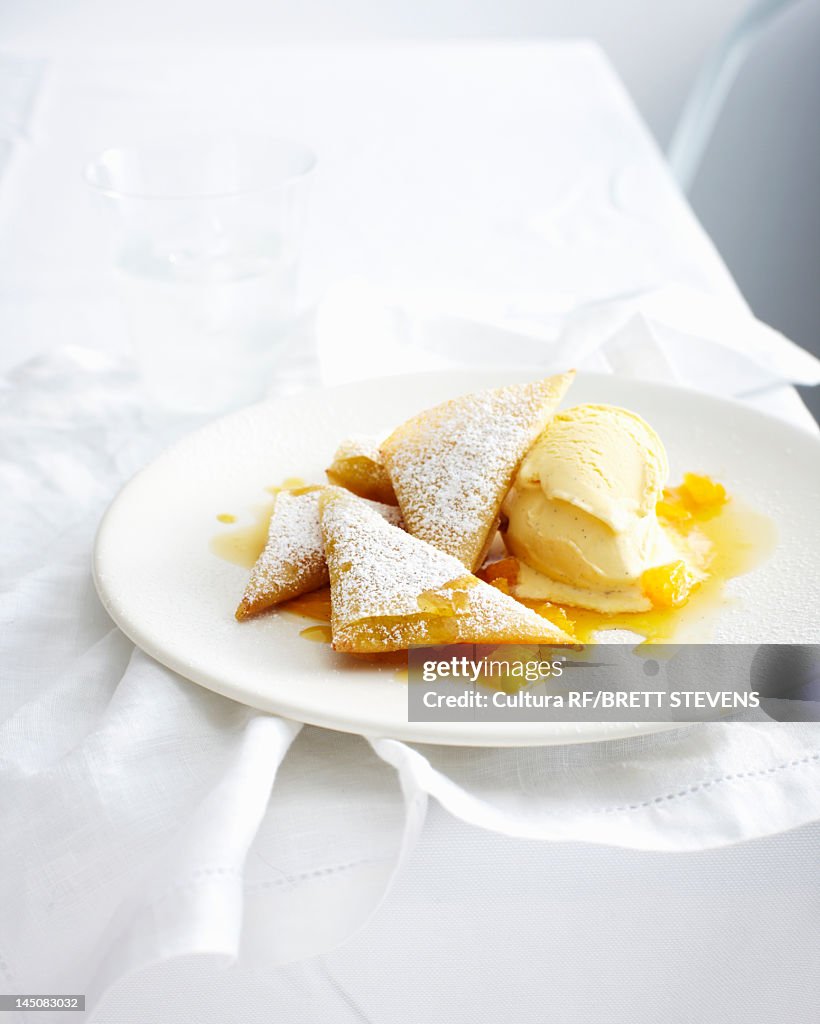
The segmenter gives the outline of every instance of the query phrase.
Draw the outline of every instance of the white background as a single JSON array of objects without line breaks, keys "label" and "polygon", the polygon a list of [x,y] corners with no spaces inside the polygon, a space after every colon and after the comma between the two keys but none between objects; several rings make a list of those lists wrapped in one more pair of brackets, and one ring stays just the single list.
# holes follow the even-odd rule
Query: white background
[{"label": "white background", "polygon": [[[41,52],[92,50],[99,54],[128,45],[166,52],[228,46],[264,46],[296,39],[535,37],[587,37],[601,43],[661,146],[666,147],[691,83],[705,56],[749,5],[749,0],[408,0],[102,0],[4,0],[0,5],[0,48]],[[820,137],[816,131],[820,102],[820,1],[797,0],[753,50],[732,92],[692,194],[693,204],[756,314],[814,352],[819,352],[820,291],[814,286],[820,261]],[[816,415],[820,412],[820,396],[805,394]]]},{"label": "white background", "polygon": [[[475,754],[432,748],[408,762],[436,793],[419,845],[397,861],[398,837],[405,819],[396,773],[361,740],[311,728],[299,736],[268,801],[277,720],[247,713],[183,682],[129,648],[95,602],[87,569],[93,529],[110,494],[155,445],[130,378],[114,355],[77,353],[42,360],[15,374],[1,395],[0,491],[18,498],[19,528],[2,531],[10,556],[0,559],[0,606],[14,626],[1,631],[12,679],[0,691],[11,710],[0,745],[8,766],[0,946],[17,978],[82,990],[91,971],[112,977],[130,963],[216,946],[244,966],[230,973],[169,962],[113,992],[99,1020],[204,1024],[272,1018],[295,1022],[537,1021],[806,1022],[816,1001],[812,955],[817,947],[817,827],[816,740],[742,730],[720,741],[698,731],[691,746],[671,745]],[[325,174],[316,187],[314,260],[349,271],[352,260],[408,278],[432,249],[456,286],[484,270],[500,285],[525,281],[557,249],[542,279],[567,292],[632,293],[658,275],[734,299],[731,283],[678,195],[598,50],[589,47],[487,48],[479,53],[440,47],[424,57],[381,48],[367,59],[314,54],[314,63],[257,47],[256,59],[197,63],[215,100],[208,105],[172,34],[159,32],[168,64],[118,61],[98,40],[96,59],[63,60],[51,68],[32,130],[3,184],[0,233],[0,340],[29,337],[33,343],[117,344],[99,299],[79,175],[83,146],[105,144],[129,114],[134,122],[190,97],[214,116],[238,108],[252,120],[282,103],[286,118],[322,151]],[[567,836],[568,808],[597,794],[629,846],[650,828],[666,850],[672,824],[688,852],[517,842],[453,820],[475,806],[445,776],[470,797],[477,791],[531,813],[539,783],[551,783],[545,805]],[[585,187],[558,219],[572,245],[553,245],[525,228],[579,181]],[[277,968],[270,963],[334,944],[370,912],[397,864],[396,881],[368,927],[331,955]],[[421,167],[413,205],[397,211],[398,259],[389,218],[406,166]],[[31,25],[74,54],[82,40],[29,5]],[[526,172],[517,190],[504,189],[503,166],[514,159]],[[422,792],[412,790],[410,824],[418,823]],[[431,222],[444,245],[433,248],[422,230]],[[433,139],[445,173],[426,159]],[[716,850],[705,848],[743,836],[750,841]],[[203,26],[192,17],[188,50]]]},{"label": "white background", "polygon": [[139,0],[6,0],[0,7],[1,37],[10,43],[59,48],[135,45],[159,47],[261,44],[295,39],[430,38],[521,37],[588,37],[601,43],[661,143],[667,142],[681,103],[703,55],[745,7],[747,0],[575,0],[352,0]]}]

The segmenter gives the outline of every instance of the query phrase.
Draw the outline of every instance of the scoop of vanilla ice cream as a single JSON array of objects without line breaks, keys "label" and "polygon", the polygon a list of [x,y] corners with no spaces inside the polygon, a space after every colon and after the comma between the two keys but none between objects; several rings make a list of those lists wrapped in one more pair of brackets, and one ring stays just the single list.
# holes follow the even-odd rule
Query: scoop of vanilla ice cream
[{"label": "scoop of vanilla ice cream", "polygon": [[605,405],[579,405],[555,417],[526,456],[503,506],[506,547],[521,563],[516,592],[519,597],[552,600],[610,612],[646,610],[652,605],[641,591],[640,578],[645,569],[681,558],[681,553],[657,521],[655,509],[669,473],[667,455],[658,434],[638,415],[625,409]]}]

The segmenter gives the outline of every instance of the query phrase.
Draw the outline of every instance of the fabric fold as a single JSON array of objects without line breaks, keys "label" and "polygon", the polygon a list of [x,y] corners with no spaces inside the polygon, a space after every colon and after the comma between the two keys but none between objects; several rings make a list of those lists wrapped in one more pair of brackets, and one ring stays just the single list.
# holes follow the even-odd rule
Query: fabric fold
[{"label": "fabric fold", "polygon": [[[123,478],[187,424],[162,417],[152,424],[141,409],[131,367],[121,360],[71,349],[18,368],[0,403],[0,478],[19,505],[36,507],[36,517],[19,516],[1,541],[9,556],[0,561],[3,684],[0,693],[0,971],[9,990],[86,990],[90,1004],[125,974],[155,962],[193,953],[215,957],[214,963],[265,966],[309,958],[337,947],[369,922],[412,856],[431,796],[459,820],[502,834],[551,841],[582,841],[648,850],[697,850],[771,834],[817,818],[820,744],[815,726],[754,723],[702,726],[626,742],[507,750],[427,747],[309,728],[252,710],[191,684],[135,649],[110,623],[94,593],[89,570],[94,523]],[[609,353],[626,361],[635,350],[633,323]]]},{"label": "fabric fold", "polygon": [[330,385],[383,374],[468,366],[498,366],[500,351],[506,366],[539,367],[554,371],[568,366],[684,385],[717,394],[739,395],[785,383],[812,385],[820,384],[820,360],[756,318],[740,303],[680,285],[614,296],[574,306],[557,301],[547,306],[541,296],[522,296],[502,302],[486,296],[387,293],[360,279],[351,279],[328,290],[316,318],[323,381]]},{"label": "fabric fold", "polygon": [[242,941],[245,862],[266,810],[279,766],[302,725],[260,713],[249,713],[238,744],[225,773],[188,816],[183,816],[175,836],[161,852],[131,895],[117,910],[98,939],[98,949],[103,953],[88,988],[89,1002],[94,1004],[106,988],[123,976],[160,960],[200,953],[221,956],[228,962],[238,959]]},{"label": "fabric fold", "polygon": [[820,783],[820,733],[814,724],[761,722],[705,723],[641,738],[567,747],[478,749],[419,746],[384,738],[370,740],[375,751],[398,770],[406,789],[431,796],[457,818],[472,825],[513,837],[551,841],[579,841],[645,850],[685,851],[715,848],[791,829],[818,818]]}]

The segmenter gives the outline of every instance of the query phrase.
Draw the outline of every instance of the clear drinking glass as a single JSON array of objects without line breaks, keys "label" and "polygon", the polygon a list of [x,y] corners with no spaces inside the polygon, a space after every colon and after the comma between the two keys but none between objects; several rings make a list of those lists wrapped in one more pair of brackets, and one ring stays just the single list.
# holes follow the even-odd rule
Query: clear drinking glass
[{"label": "clear drinking glass", "polygon": [[171,141],[132,148],[108,149],[86,167],[86,180],[111,213],[114,270],[130,326],[135,353],[146,387],[158,401],[177,408],[200,412],[234,407],[262,397],[297,313],[297,275],[310,179],[316,158],[307,147],[289,141],[254,138],[175,138]]}]

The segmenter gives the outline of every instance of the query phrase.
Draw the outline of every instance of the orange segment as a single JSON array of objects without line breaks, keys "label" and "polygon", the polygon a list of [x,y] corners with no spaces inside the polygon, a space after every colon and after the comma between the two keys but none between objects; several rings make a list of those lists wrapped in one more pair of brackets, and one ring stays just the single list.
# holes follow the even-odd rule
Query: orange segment
[{"label": "orange segment", "polygon": [[535,612],[569,635],[574,637],[574,624],[567,614],[563,607],[549,602],[544,602],[534,607]]},{"label": "orange segment", "polygon": [[723,485],[707,476],[691,473],[685,473],[681,489],[694,505],[701,507],[717,507],[727,502],[727,494]]},{"label": "orange segment", "polygon": [[664,489],[662,498],[656,505],[657,515],[685,533],[691,528],[695,521],[701,522],[711,519],[729,500],[725,487],[720,483],[705,475],[690,473],[686,473],[681,484],[677,487]]},{"label": "orange segment", "polygon": [[678,607],[686,603],[697,582],[690,574],[683,559],[677,561],[648,569],[641,575],[641,585],[643,592],[655,607],[663,608]]},{"label": "orange segment", "polygon": [[658,516],[667,520],[677,523],[683,523],[691,521],[693,515],[687,509],[668,492],[664,493],[670,495],[656,503],[656,512]]},{"label": "orange segment", "polygon": [[503,582],[507,584],[507,592],[518,581],[519,567],[518,559],[512,557],[507,557],[486,566],[477,573],[478,577],[486,582],[494,584]]}]

